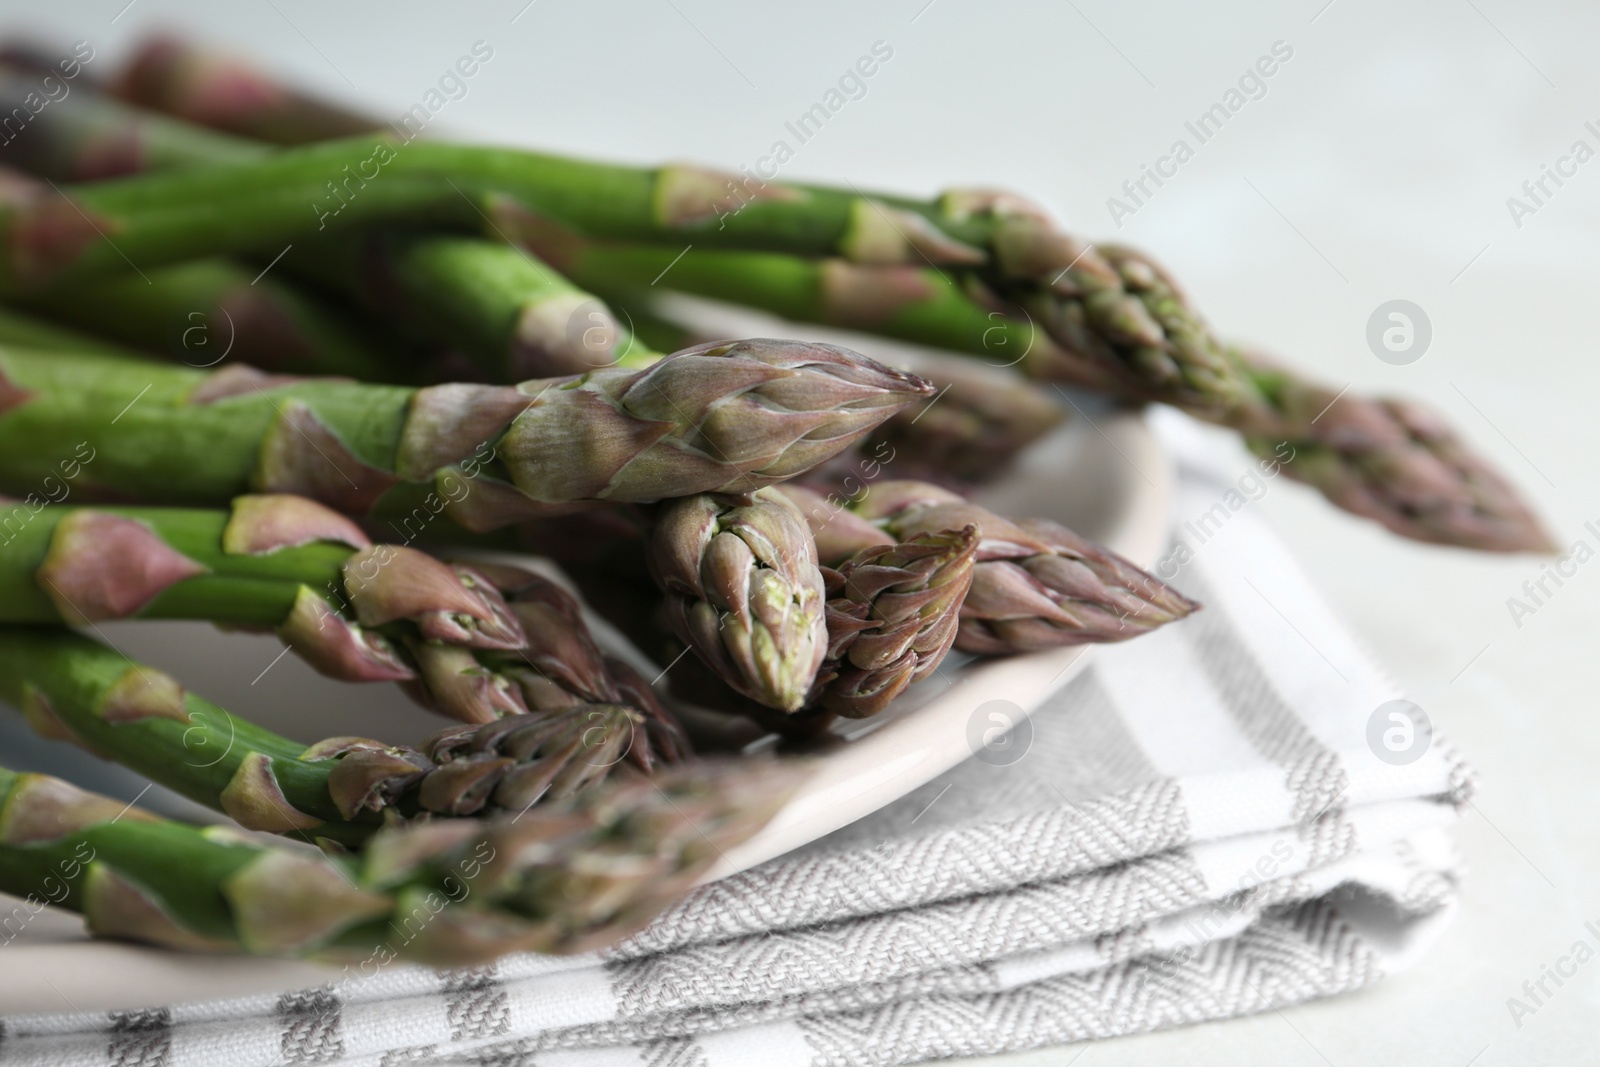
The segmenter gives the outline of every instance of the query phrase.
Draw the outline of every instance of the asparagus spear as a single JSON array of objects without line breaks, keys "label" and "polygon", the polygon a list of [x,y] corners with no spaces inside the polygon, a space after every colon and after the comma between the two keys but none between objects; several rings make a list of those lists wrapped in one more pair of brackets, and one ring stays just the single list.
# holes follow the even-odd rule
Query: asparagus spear
[{"label": "asparagus spear", "polygon": [[[207,161],[222,164],[263,159],[271,150],[249,140],[233,137],[153,113],[134,109],[81,83],[73,91],[30,118],[28,137],[16,136],[4,144],[0,159],[5,165],[60,181],[93,181]],[[39,89],[37,80],[0,59],[0,109],[8,115]]]},{"label": "asparagus spear", "polygon": [[506,651],[478,651],[475,678],[485,674],[512,682],[520,694],[522,708],[532,711],[563,709],[582,704],[626,704],[642,715],[645,737],[632,753],[646,771],[657,761],[678,762],[688,757],[692,749],[680,724],[659,700],[648,682],[621,660],[603,653],[588,626],[576,598],[554,582],[524,569],[476,562],[473,566],[503,592],[527,639],[525,648]]},{"label": "asparagus spear", "polygon": [[350,844],[367,839],[391,814],[406,818],[429,814],[459,816],[521,811],[538,802],[567,796],[608,777],[624,764],[651,774],[687,758],[686,748],[663,750],[642,712],[620,703],[570,703],[552,710],[448,728],[413,747],[357,737],[335,737],[307,747],[258,726],[184,690],[176,680],[151,666],[135,663],[98,642],[60,627],[0,625],[0,696],[20,709],[41,736],[70,741],[126,766],[202,804],[223,811],[247,829],[314,835]]},{"label": "asparagus spear", "polygon": [[229,510],[14,506],[4,523],[5,541],[0,546],[0,620],[7,622],[65,622],[81,625],[131,617],[197,619],[250,628],[270,628],[322,674],[353,681],[415,679],[406,644],[457,648],[470,657],[474,649],[519,649],[527,640],[515,614],[489,579],[468,566],[444,564],[413,548],[374,544],[351,520],[303,498],[278,494],[237,497]]},{"label": "asparagus spear", "polygon": [[788,501],[769,489],[747,498],[720,498],[706,493],[663,503],[650,536],[649,559],[652,575],[667,597],[667,619],[674,633],[737,692],[770,707],[793,713],[804,704],[828,649],[824,580],[804,519]]},{"label": "asparagus spear", "polygon": [[799,486],[785,485],[774,491],[788,497],[805,515],[824,563],[843,560],[867,549],[938,532],[976,527],[980,538],[970,588],[960,607],[960,623],[953,647],[972,654],[1001,655],[1078,644],[1123,641],[1192,613],[1200,606],[1124,559],[1050,521],[1035,519],[1012,522],[937,486],[911,481],[882,481],[850,506]]},{"label": "asparagus spear", "polygon": [[174,37],[162,35],[144,42],[111,86],[116,94],[144,107],[177,115],[194,123],[277,144],[295,145],[361,133],[381,126],[376,120],[292,89],[240,59],[191,45]]},{"label": "asparagus spear", "polygon": [[313,379],[285,381],[237,364],[211,373],[84,354],[0,349],[0,490],[25,492],[86,439],[99,455],[87,478],[96,488],[160,502],[221,504],[247,491],[298,493],[348,512],[408,515],[424,525],[443,512],[470,529],[485,529],[576,504],[651,500],[706,491],[748,491],[797,475],[844,449],[890,415],[931,390],[926,382],[833,346],[766,340],[699,345],[642,370],[615,368],[504,387],[455,384],[413,389]]},{"label": "asparagus spear", "polygon": [[[541,246],[562,251],[555,263],[581,283],[605,292],[661,277],[663,286],[747,304],[793,319],[848,327],[965,352],[1042,380],[1072,383],[1135,399],[1169,402],[1200,418],[1238,431],[1253,450],[1322,492],[1335,504],[1415,540],[1495,551],[1545,551],[1552,545],[1540,522],[1509,482],[1474,452],[1440,417],[1411,402],[1354,395],[1317,384],[1260,354],[1228,345],[1221,350],[1242,377],[1228,404],[1218,406],[1151,389],[1105,363],[1085,359],[1028,320],[976,301],[961,281],[937,270],[909,266],[863,267],[840,260],[812,261],[779,254],[693,249],[674,262],[674,249],[566,240]],[[1150,292],[1176,292],[1157,269],[1122,249],[1101,250],[1132,277],[1159,279]]]},{"label": "asparagus spear", "polygon": [[970,585],[978,542],[977,527],[917,532],[900,544],[866,547],[835,570],[818,568],[816,547],[795,504],[778,489],[765,489],[748,498],[729,499],[705,494],[662,504],[651,533],[648,558],[652,575],[666,596],[666,620],[673,633],[734,692],[759,704],[790,713],[817,706],[827,712],[861,718],[881,711],[910,684],[932,672],[947,653],[957,632],[957,613]]},{"label": "asparagus spear", "polygon": [[442,822],[379,831],[357,856],[318,856],[214,828],[202,829],[168,821],[45,776],[0,771],[0,890],[24,897],[44,896],[84,915],[91,933],[174,947],[341,959],[398,959],[451,967],[479,963],[513,951],[568,953],[601,948],[636,930],[691,887],[724,850],[746,839],[770,818],[793,787],[796,772],[767,760],[685,765],[652,780],[624,780],[512,819]]},{"label": "asparagus spear", "polygon": [[826,570],[828,650],[813,696],[826,711],[857,718],[880,713],[909,685],[931,674],[949,651],[957,635],[960,610],[971,586],[979,543],[978,527],[969,525],[961,529],[917,533],[904,543],[865,547],[836,569]]},{"label": "asparagus spear", "polygon": [[210,367],[226,360],[258,366],[272,373],[313,373],[349,376],[365,381],[400,382],[416,379],[408,361],[380,351],[349,320],[324,302],[254,268],[223,259],[206,259],[153,270],[143,279],[136,277],[87,282],[68,291],[49,291],[22,303],[30,312],[198,367]]},{"label": "asparagus spear", "polygon": [[1463,440],[1443,417],[1422,405],[1404,399],[1357,397],[1303,378],[1263,354],[1239,348],[1238,355],[1262,390],[1260,405],[1238,413],[1234,423],[1253,452],[1297,480],[1316,488],[1338,507],[1378,522],[1396,534],[1424,542],[1502,552],[1551,552],[1556,543],[1513,485]]},{"label": "asparagus spear", "polygon": [[[910,684],[932,672],[949,649],[978,544],[976,530],[921,534],[900,545],[863,519],[849,516],[868,531],[867,543],[841,547],[822,539],[838,569],[816,566],[815,553],[787,496],[785,491],[762,490],[748,500],[707,496],[677,500],[658,508],[645,559],[665,602],[628,573],[632,527],[612,515],[585,513],[544,523],[557,529],[576,520],[586,542],[569,537],[546,539],[540,550],[557,549],[593,606],[668,667],[675,695],[747,716],[782,732],[816,728],[828,719],[819,710],[858,717],[877,713]],[[815,668],[817,589],[822,589],[827,651]],[[682,645],[662,640],[669,628]],[[602,545],[593,555],[573,550]]]},{"label": "asparagus spear", "polygon": [[[550,218],[593,237],[675,242],[684,237],[722,247],[766,248],[810,255],[844,254],[858,263],[911,262],[923,255],[943,265],[978,265],[998,225],[988,213],[948,214],[939,202],[926,203],[814,186],[766,186],[742,202],[727,176],[688,166],[642,168],[582,161],[527,151],[401,140],[384,133],[283,150],[259,161],[119,179],[66,189],[68,196],[35,196],[9,205],[4,217],[6,260],[0,290],[8,292],[101,274],[224,252],[250,251],[325,229],[381,222],[456,224],[479,229],[486,218],[513,237]],[[100,239],[102,231],[117,233],[115,247]]]},{"label": "asparagus spear", "polygon": [[[867,463],[893,467],[898,476],[961,485],[978,485],[999,475],[1024,450],[1064,421],[1064,408],[1060,401],[1002,365],[998,353],[1004,351],[1006,341],[995,339],[991,367],[966,356],[925,351],[917,353],[912,369],[934,385],[934,399],[896,414],[862,440],[857,452]],[[629,325],[681,346],[695,340],[695,332],[664,315],[638,287],[610,284],[600,274],[583,276],[582,284],[606,300]],[[677,288],[727,301],[743,301],[752,276],[741,271],[730,290],[679,287],[671,271],[662,278],[659,288]],[[973,325],[975,336],[1005,334],[1012,328],[980,314]],[[944,332],[930,331],[909,339],[937,347],[959,349]],[[845,452],[832,463],[842,477],[867,471],[846,471],[854,458]],[[776,259],[796,264],[804,261],[755,253],[718,253],[731,257]],[[892,311],[893,304],[885,299],[876,305],[885,312]],[[784,314],[787,308],[763,306],[764,310]],[[702,261],[691,253],[679,262]]]},{"label": "asparagus spear", "polygon": [[[381,317],[463,350],[495,381],[584,372],[633,355],[636,367],[660,357],[636,345],[603,305],[530,255],[499,242],[458,235],[341,234],[304,236],[283,251],[282,268],[357,301]],[[237,337],[249,346],[237,351],[238,360],[277,369],[349,374],[368,380],[394,380],[397,368],[364,351],[365,361],[352,364],[345,350],[353,346],[315,303],[274,279],[259,289],[258,268],[233,267],[214,259],[39,295],[34,304],[62,318],[89,318],[98,329],[148,347],[170,348],[173,323],[180,321],[183,339],[210,333],[193,329],[198,310],[225,309],[200,321],[216,320],[218,337]],[[44,178],[69,181],[266,158],[266,146],[131,107],[108,97],[85,92],[41,114],[22,150],[7,152],[6,161]],[[0,77],[0,101],[30,89],[25,79],[12,86]],[[185,345],[186,362],[199,363],[190,347]]]},{"label": "asparagus spear", "polygon": [[93,352],[125,358],[138,358],[139,354],[97,337],[19,312],[5,306],[0,306],[0,346],[34,349],[59,349],[68,351]]},{"label": "asparagus spear", "polygon": [[[703,172],[696,180],[668,167],[655,175],[662,205],[652,228],[618,211],[601,220],[549,209],[545,213],[593,237],[616,237],[629,228],[643,241],[671,245],[670,231],[693,229],[702,245],[840,258],[812,269],[806,286],[796,289],[795,271],[781,261],[739,257],[740,268],[756,270],[755,288],[788,285],[789,317],[826,317],[847,325],[873,324],[901,315],[906,305],[920,305],[900,328],[920,332],[945,317],[965,326],[972,318],[964,307],[943,305],[923,270],[863,271],[850,266],[931,268],[948,289],[951,283],[938,267],[954,267],[959,286],[991,306],[1027,308],[1052,341],[1047,354],[1076,380],[1200,413],[1229,411],[1251,392],[1246,373],[1211,334],[1169,277],[1149,259],[1129,248],[1098,247],[1061,232],[1041,210],[1010,194],[957,189],[929,201],[757,182],[723,176],[724,192]],[[611,277],[614,284],[641,283],[639,260],[660,256],[551,242],[551,223],[536,216],[516,229],[519,240],[558,256],[562,268],[579,277]],[[977,334],[990,352],[997,341],[992,320]],[[703,232],[708,216],[717,222],[717,233]],[[692,266],[679,284],[694,286]],[[537,211],[537,197],[524,193]]]},{"label": "asparagus spear", "polygon": [[[67,290],[45,291],[25,302],[31,312],[88,328],[122,342],[178,358],[195,366],[211,366],[228,357],[279,372],[346,374],[368,380],[393,380],[397,362],[380,355],[344,318],[322,303],[261,272],[218,258],[154,269],[150,274],[91,281]],[[88,98],[48,113],[52,118],[39,124],[38,137],[13,141],[49,155],[61,144],[60,117],[80,114],[73,108],[94,102]],[[21,174],[0,167],[0,185],[12,195],[35,196],[45,187]],[[22,163],[34,173],[51,174],[47,161],[27,156]],[[5,162],[19,162],[8,152]]]},{"label": "asparagus spear", "polygon": [[1108,366],[1073,357],[1036,324],[974,300],[965,276],[922,265],[859,265],[840,258],[810,259],[783,253],[694,247],[675,259],[681,249],[645,244],[586,240],[567,229],[548,224],[542,227],[524,226],[517,236],[580,284],[606,294],[633,292],[655,280],[656,286],[751,306],[793,320],[859,330],[979,356],[996,368],[1017,367],[1030,376],[1159,400],[1178,399],[1149,392]]},{"label": "asparagus spear", "polygon": [[305,240],[290,269],[361,304],[369,311],[462,350],[491,381],[581,373],[610,366],[645,367],[663,357],[636,339],[605,305],[527,251],[502,243],[472,236],[381,233],[367,235],[338,233]]},{"label": "asparagus spear", "polygon": [[[817,567],[799,533],[792,505],[778,490],[764,490],[748,501],[704,498],[677,501],[665,508],[651,543],[650,561],[666,599],[658,610],[649,594],[607,568],[577,566],[592,604],[610,599],[633,640],[667,663],[674,694],[700,705],[751,718],[766,728],[792,735],[812,735],[835,716],[864,717],[881,712],[910,684],[932,673],[948,652],[957,631],[958,612],[970,584],[978,542],[976,528],[915,535],[908,542],[867,545],[837,568]],[[826,649],[817,660],[816,590],[821,587]],[[667,639],[668,628],[682,645]],[[885,536],[870,525],[874,539]]]},{"label": "asparagus spear", "polygon": [[[668,669],[674,694],[701,705],[743,715],[781,733],[812,732],[836,713],[861,717],[881,710],[911,683],[932,672],[949,649],[978,541],[960,531],[922,535],[898,545],[865,521],[874,543],[837,569],[817,566],[783,494],[765,489],[749,500],[708,497],[679,500],[660,508],[646,556],[656,583],[628,572],[633,547],[620,523],[580,524],[592,541],[612,539],[597,555],[575,554],[565,538],[543,542],[540,549],[561,548],[565,571],[581,586],[590,604]],[[822,590],[827,652],[814,671],[817,591]],[[551,527],[602,516],[603,512],[553,519]],[[766,650],[787,647],[788,657]]]},{"label": "asparagus spear", "polygon": [[817,473],[820,478],[835,471],[841,479],[872,480],[887,468],[899,477],[933,481],[955,487],[981,484],[1001,475],[1022,452],[1064,421],[1064,407],[1049,394],[1005,371],[980,366],[962,358],[922,353],[914,364],[917,373],[927,378],[937,392],[926,404],[910,407],[892,416],[865,438],[854,454],[842,454]]}]

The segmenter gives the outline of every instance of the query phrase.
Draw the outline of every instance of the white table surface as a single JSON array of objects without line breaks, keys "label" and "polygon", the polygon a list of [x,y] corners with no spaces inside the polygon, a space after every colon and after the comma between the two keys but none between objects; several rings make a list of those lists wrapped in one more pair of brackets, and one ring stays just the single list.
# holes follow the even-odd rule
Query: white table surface
[{"label": "white table surface", "polygon": [[[397,117],[480,39],[495,55],[437,120],[457,134],[644,161],[669,158],[752,165],[877,40],[894,55],[783,170],[783,175],[927,191],[955,183],[1003,184],[1030,191],[1089,237],[1115,237],[1157,252],[1223,332],[1277,349],[1336,385],[1417,396],[1445,411],[1537,500],[1561,542],[1600,541],[1583,523],[1600,519],[1599,323],[1600,161],[1590,161],[1517,227],[1505,201],[1582,138],[1600,151],[1600,78],[1592,55],[1600,14],[1584,4],[1451,0],[1402,5],[1356,0],[1228,4],[1004,3],[949,0],[775,5],[716,0],[398,4],[272,0],[217,4],[111,0],[94,3],[0,3],[0,25],[91,41],[106,68],[144,31],[166,24],[245,50],[312,85]],[[1600,558],[1588,562],[1519,627],[1505,603],[1542,570],[1538,559],[1493,558],[1402,543],[1285,482],[1257,505],[1287,534],[1322,587],[1482,773],[1482,791],[1459,828],[1471,869],[1460,919],[1419,967],[1358,994],[1263,1016],[992,1061],[1011,1064],[1390,1064],[1441,1066],[1598,1062],[1600,963],[1593,959],[1518,1027],[1506,1002],[1581,939],[1600,947],[1584,923],[1600,919],[1600,726]],[[1252,100],[1117,231],[1105,202],[1176,139],[1278,40],[1294,52]],[[1433,322],[1433,346],[1419,362],[1397,367],[1376,359],[1363,340],[1369,314],[1393,297],[1417,302]]]}]

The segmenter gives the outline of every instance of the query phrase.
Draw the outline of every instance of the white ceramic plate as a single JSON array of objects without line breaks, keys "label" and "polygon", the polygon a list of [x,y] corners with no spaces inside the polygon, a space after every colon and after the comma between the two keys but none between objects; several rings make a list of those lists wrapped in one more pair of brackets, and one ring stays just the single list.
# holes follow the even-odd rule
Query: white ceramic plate
[{"label": "white ceramic plate", "polygon": [[[845,740],[817,760],[816,771],[766,829],[727,856],[707,878],[725,876],[806,844],[898,798],[973,755],[974,713],[987,702],[1004,699],[1025,714],[1040,706],[1083,666],[1088,647],[948,666],[907,693],[885,715],[840,726]],[[343,686],[315,675],[269,636],[225,634],[202,624],[121,623],[103,631],[125,654],[167,670],[198,694],[307,743],[337,733],[420,740],[440,723],[386,686]],[[26,924],[21,935],[0,948],[0,1012],[124,1009],[309,986],[326,981],[330,972],[314,964],[229,957],[196,957],[84,938],[76,917],[43,912]],[[1170,477],[1168,463],[1140,416],[1124,412],[1079,413],[1028,453],[1015,471],[981,495],[982,502],[1006,513],[1054,518],[1145,566],[1154,560],[1166,530]],[[145,787],[136,776],[61,745],[34,739],[13,713],[0,713],[0,762],[21,769],[44,770],[130,800]],[[140,804],[191,820],[216,817],[170,793],[153,789],[141,796]],[[978,738],[993,725],[985,712],[975,731]],[[0,896],[0,914],[15,903]]]}]

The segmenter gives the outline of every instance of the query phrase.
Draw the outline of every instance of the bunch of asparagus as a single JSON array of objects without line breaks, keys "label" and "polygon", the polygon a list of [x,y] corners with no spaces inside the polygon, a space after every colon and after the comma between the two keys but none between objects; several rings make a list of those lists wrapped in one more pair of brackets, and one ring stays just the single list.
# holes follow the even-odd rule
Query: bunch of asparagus
[{"label": "bunch of asparagus", "polygon": [[[1168,276],[1139,252],[1078,242],[1019,197],[959,191],[929,201],[411,139],[224,57],[166,38],[145,46],[116,78],[77,85],[0,148],[0,491],[16,495],[0,508],[0,692],[40,732],[124,764],[254,830],[297,836],[327,855],[152,820],[48,779],[0,771],[0,889],[26,896],[68,859],[78,866],[63,897],[99,933],[181,946],[324,955],[372,950],[390,919],[445,891],[451,905],[398,955],[453,964],[516,949],[576,951],[622,936],[686,889],[720,851],[760,829],[804,771],[795,763],[694,755],[675,700],[800,733],[882,711],[954,650],[985,657],[1136,637],[1199,606],[1127,561],[1050,521],[996,515],[966,497],[1061,420],[1060,408],[1030,377],[1173,406],[1241,433],[1328,496],[1408,537],[1494,550],[1542,549],[1549,540],[1513,490],[1436,419],[1403,402],[1350,399],[1215,338]],[[457,724],[417,744],[341,736],[304,746],[236,717],[74,629],[125,618],[192,619],[272,632],[320,673],[349,682],[390,681]],[[641,293],[665,287],[949,350],[908,372],[830,344],[695,338]],[[588,600],[668,669],[670,695],[600,648],[569,588],[535,571],[484,562],[481,550],[511,546],[557,558]],[[0,47],[0,110],[23,100],[53,63],[44,49]]]}]

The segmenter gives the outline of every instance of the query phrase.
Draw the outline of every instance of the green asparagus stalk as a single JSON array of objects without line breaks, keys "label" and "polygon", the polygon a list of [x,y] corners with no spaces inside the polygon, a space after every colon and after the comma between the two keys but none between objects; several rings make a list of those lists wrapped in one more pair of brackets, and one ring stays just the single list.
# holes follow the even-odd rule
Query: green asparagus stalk
[{"label": "green asparagus stalk", "polygon": [[649,559],[652,575],[667,597],[667,618],[672,631],[734,690],[767,706],[791,712],[803,707],[828,649],[824,580],[805,520],[786,499],[767,489],[747,498],[725,498],[704,494],[669,501],[661,506],[650,536]]},{"label": "green asparagus stalk", "polygon": [[349,320],[326,304],[273,276],[260,277],[260,271],[225,259],[207,259],[153,270],[144,279],[133,277],[87,282],[68,291],[49,291],[23,303],[29,311],[148,352],[153,352],[201,368],[219,365],[224,359],[282,374],[315,373],[353,377],[363,381],[400,382],[416,379],[412,361],[378,351]]},{"label": "green asparagus stalk", "polygon": [[[675,249],[548,240],[545,246],[563,251],[556,263],[581,283],[603,292],[660,277],[661,285],[757,307],[792,319],[847,327],[970,353],[995,366],[1015,366],[1028,376],[1106,391],[1132,399],[1170,402],[1198,417],[1238,431],[1252,449],[1348,511],[1375,520],[1396,534],[1417,540],[1494,551],[1545,551],[1552,544],[1541,524],[1510,483],[1479,456],[1439,417],[1411,402],[1354,395],[1315,383],[1259,354],[1226,345],[1222,350],[1246,384],[1222,407],[1152,391],[1053,338],[1033,319],[973,299],[965,282],[932,268],[863,267],[840,260],[812,261],[779,254],[693,249],[674,263]],[[1152,279],[1150,292],[1176,292],[1157,267],[1123,249],[1101,248],[1112,262],[1134,279]]]},{"label": "green asparagus stalk", "polygon": [[904,543],[863,548],[835,570],[827,569],[827,623],[829,646],[813,698],[827,711],[858,719],[879,713],[911,684],[930,675],[948,653],[957,635],[961,607],[971,586],[979,541],[978,528],[970,524],[963,529],[918,533]]},{"label": "green asparagus stalk", "polygon": [[[359,303],[378,317],[463,351],[491,381],[507,381],[581,372],[622,362],[639,367],[661,357],[638,344],[601,303],[528,253],[499,241],[453,235],[340,233],[306,235],[282,249],[280,271],[311,278],[320,286]],[[96,285],[85,299],[84,286],[40,298],[58,317],[92,317],[98,328],[149,346],[150,318],[157,318],[157,337],[181,317],[185,338],[198,337],[192,313],[228,299],[247,302],[260,352],[239,350],[239,360],[276,369],[349,374],[368,380],[393,380],[398,368],[371,357],[365,365],[347,366],[342,345],[330,345],[326,360],[315,360],[332,329],[307,310],[307,299],[278,282],[264,294],[253,278],[262,268],[226,268],[213,259],[203,268],[171,267]],[[268,147],[138,109],[112,99],[86,92],[39,115],[25,151],[7,159],[41,177],[67,181],[263,159]],[[293,366],[281,367],[283,349],[296,358]],[[110,306],[102,307],[101,290],[111,290]],[[125,147],[108,154],[108,143]]]},{"label": "green asparagus stalk", "polygon": [[0,490],[25,493],[86,440],[99,454],[86,484],[153,502],[219,505],[250,491],[302,494],[347,512],[415,516],[423,525],[442,512],[473,531],[486,529],[578,504],[644,501],[708,491],[747,492],[803,472],[846,448],[890,415],[930,391],[928,383],[833,346],[753,339],[688,349],[643,370],[616,368],[504,387],[454,384],[415,389],[314,379],[284,380],[238,365],[208,372],[57,351],[0,349]]},{"label": "green asparagus stalk", "polygon": [[[400,367],[382,356],[332,309],[259,269],[210,258],[38,295],[30,309],[140,348],[172,356],[196,366],[210,366],[227,356],[277,372],[343,374],[367,380],[395,380]],[[93,180],[209,162],[223,164],[259,159],[267,153],[261,145],[135,109],[85,88],[39,114],[26,137],[7,143],[3,163],[42,178],[61,181]],[[0,67],[0,112],[33,90],[33,81]],[[11,195],[43,196],[50,190],[7,174]]]},{"label": "green asparagus stalk", "polygon": [[366,235],[340,233],[307,239],[290,268],[326,288],[352,299],[371,312],[462,350],[491,381],[505,381],[579,373],[611,366],[644,367],[663,358],[619,323],[607,306],[523,249],[473,236],[381,233]]},{"label": "green asparagus stalk", "polygon": [[[443,563],[413,548],[373,543],[351,520],[304,498],[281,494],[237,497],[229,510],[57,507],[15,502],[0,524],[0,621],[87,624],[127,618],[199,619],[240,627],[271,630],[320,673],[351,682],[418,680],[417,655],[406,650],[456,650],[471,660],[476,650],[522,649],[527,639],[515,613],[486,575],[465,565]],[[441,692],[428,702],[468,721],[484,721],[489,712],[453,703]]]},{"label": "green asparagus stalk", "polygon": [[12,347],[32,349],[55,349],[80,352],[90,352],[123,358],[139,358],[140,354],[103,339],[26,314],[5,306],[0,306],[0,347]]},{"label": "green asparagus stalk", "polygon": [[[1161,401],[1213,419],[1246,401],[1253,390],[1243,367],[1217,342],[1168,276],[1149,259],[1127,248],[1098,247],[1059,231],[1043,212],[1011,195],[957,189],[927,202],[835,192],[849,207],[813,203],[817,189],[730,180],[733,208],[714,202],[710,212],[729,235],[699,234],[700,262],[679,273],[680,262],[672,266],[673,285],[761,306],[792,318],[883,330],[899,337],[950,346],[949,333],[1009,363],[1028,357],[1063,378],[1145,400]],[[518,228],[518,238],[558,256],[558,265],[577,279],[610,279],[610,285],[642,284],[647,268],[668,269],[660,249],[600,247],[553,241],[551,224],[540,220]],[[748,254],[724,258],[719,250],[733,247],[828,258],[815,263]],[[827,235],[828,244],[796,239],[787,231],[801,220]],[[1004,321],[1018,305],[1030,314],[1029,330]],[[602,236],[600,225],[562,217],[591,236]],[[669,245],[658,231],[642,239]]]},{"label": "green asparagus stalk", "polygon": [[0,625],[0,696],[18,708],[40,736],[72,742],[227,815],[249,829],[361,843],[390,817],[462,816],[524,811],[533,804],[570,795],[628,766],[650,774],[686,759],[686,751],[662,751],[641,712],[626,705],[572,702],[557,709],[448,728],[414,747],[357,737],[335,737],[307,747],[258,726],[188,692],[173,678],[150,666],[133,662],[98,642],[60,627]]},{"label": "green asparagus stalk", "polygon": [[1137,399],[1170,402],[1203,417],[1207,409],[1152,387],[1113,360],[1089,360],[1058,342],[1039,322],[976,298],[970,277],[923,265],[861,265],[841,258],[807,259],[788,254],[695,247],[676,260],[678,250],[653,245],[587,241],[549,224],[523,227],[518,236],[579,283],[608,294],[657,281],[658,286],[751,306],[793,320],[864,331],[977,356],[994,367],[1016,367],[1032,378],[1070,383]]},{"label": "green asparagus stalk", "polygon": [[0,770],[0,889],[25,898],[44,897],[84,915],[91,933],[172,947],[353,960],[381,958],[449,966],[482,963],[514,950],[565,953],[598,949],[635,931],[690,888],[724,850],[746,839],[770,818],[793,787],[796,772],[764,760],[743,760],[681,767],[653,780],[625,780],[516,817],[479,822],[461,820],[382,830],[356,856],[320,856],[213,828],[202,829],[171,822],[48,777]]},{"label": "green asparagus stalk", "polygon": [[980,537],[969,591],[962,603],[954,648],[977,655],[1003,655],[1087,643],[1104,643],[1129,639],[1194,612],[1200,606],[1123,558],[1046,519],[1010,521],[937,486],[911,481],[882,481],[849,505],[799,486],[786,485],[776,490],[800,508],[812,530],[819,554],[825,565],[880,546],[941,532],[976,527]]},{"label": "green asparagus stalk", "polygon": [[790,320],[864,331],[924,345],[980,356],[996,368],[1018,367],[1030,376],[1068,381],[1102,390],[1117,384],[1107,371],[1070,359],[1044,331],[1015,316],[981,306],[966,290],[960,276],[926,266],[861,266],[840,258],[810,259],[782,253],[694,247],[690,249],[586,240],[564,227],[547,224],[541,227],[523,226],[517,237],[577,282],[632,310],[641,288],[669,289],[756,308]]},{"label": "green asparagus stalk", "polygon": [[[30,117],[28,135],[6,141],[0,163],[58,181],[93,181],[189,165],[202,161],[223,164],[259,160],[271,151],[253,142],[132,108],[81,83],[68,95]],[[0,59],[0,113],[11,114],[31,94],[38,94],[38,80]]]},{"label": "green asparagus stalk", "polygon": [[[89,282],[68,290],[46,291],[25,302],[31,312],[90,330],[123,343],[177,358],[194,366],[211,366],[228,357],[279,372],[316,372],[391,381],[405,365],[379,354],[339,313],[264,272],[216,258],[157,269],[147,274]],[[14,141],[47,156],[62,144],[61,117],[81,114],[75,109],[95,104],[87,95],[55,110],[33,132],[39,136]],[[42,186],[17,173],[5,171],[2,184],[15,195],[37,195]],[[21,161],[34,174],[51,175],[51,161],[30,156]],[[8,152],[5,162],[20,161]],[[94,146],[78,144],[79,152]]]},{"label": "green asparagus stalk", "polygon": [[383,125],[374,119],[293,90],[240,59],[201,48],[167,35],[146,40],[113,83],[112,90],[124,99],[153,110],[173,114],[194,123],[275,144],[296,145],[362,133]]},{"label": "green asparagus stalk", "polygon": [[[386,222],[449,224],[481,229],[485,218],[515,239],[530,221],[548,217],[593,237],[673,242],[683,238],[726,247],[773,248],[815,256],[847,252],[861,262],[905,262],[922,253],[941,263],[978,263],[994,225],[984,214],[946,221],[948,233],[936,229],[930,220],[944,215],[939,204],[864,197],[853,191],[769,186],[732,216],[736,196],[724,188],[728,177],[692,167],[641,168],[587,162],[526,151],[416,141],[407,143],[385,133],[284,150],[259,161],[131,177],[67,188],[64,195],[19,198],[0,215],[0,242],[5,253],[0,290],[6,293],[123,271],[214,254],[268,248],[320,230]],[[114,247],[101,233],[117,234]]]}]

